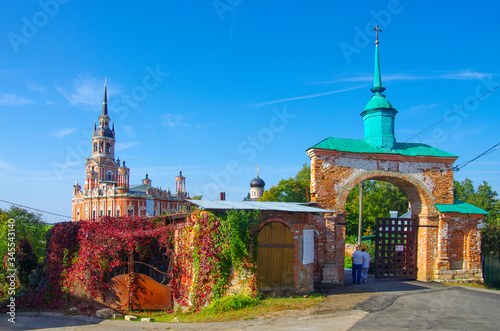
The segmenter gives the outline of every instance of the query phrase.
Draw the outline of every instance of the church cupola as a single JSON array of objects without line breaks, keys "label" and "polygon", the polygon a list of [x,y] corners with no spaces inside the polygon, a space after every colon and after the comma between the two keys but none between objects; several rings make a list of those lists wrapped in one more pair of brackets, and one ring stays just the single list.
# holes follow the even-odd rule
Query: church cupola
[{"label": "church cupola", "polygon": [[144,185],[151,186],[152,181],[150,178],[149,180],[148,173],[146,173],[145,177],[142,181]]},{"label": "church cupola", "polygon": [[256,200],[263,196],[265,184],[264,180],[262,180],[259,176],[259,167],[257,164],[257,175],[250,183],[250,199],[252,200]]},{"label": "church cupola", "polygon": [[364,140],[375,148],[386,150],[390,150],[396,148],[395,127],[395,115],[397,114],[397,110],[393,108],[391,104],[382,93],[386,88],[382,86],[382,82],[381,75],[379,57],[379,46],[378,33],[380,30],[378,24],[375,30],[376,30],[374,86],[370,90],[374,93],[361,114],[364,122]]}]

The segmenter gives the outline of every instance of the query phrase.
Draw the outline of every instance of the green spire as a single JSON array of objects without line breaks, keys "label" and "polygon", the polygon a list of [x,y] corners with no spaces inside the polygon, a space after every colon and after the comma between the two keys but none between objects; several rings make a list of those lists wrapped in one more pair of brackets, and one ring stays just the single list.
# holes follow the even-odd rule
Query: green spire
[{"label": "green spire", "polygon": [[380,69],[379,53],[378,40],[376,41],[375,54],[375,62],[374,81],[374,85],[372,89],[371,87],[371,91],[374,93],[380,93],[384,92],[386,88],[382,86],[381,72]]},{"label": "green spire", "polygon": [[378,24],[374,29],[376,32],[375,53],[374,85],[370,90],[374,93],[361,114],[364,121],[364,131],[365,141],[377,148],[385,150],[390,150],[396,148],[396,141],[394,133],[394,121],[397,110],[393,108],[389,101],[385,97],[383,93],[386,88],[382,86],[379,56],[379,46],[378,33],[380,30]]}]

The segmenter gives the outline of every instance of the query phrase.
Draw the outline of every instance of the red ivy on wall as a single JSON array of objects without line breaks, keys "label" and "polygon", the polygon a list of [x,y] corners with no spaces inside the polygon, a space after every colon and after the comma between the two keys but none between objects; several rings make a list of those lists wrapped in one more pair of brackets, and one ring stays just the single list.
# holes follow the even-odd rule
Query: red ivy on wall
[{"label": "red ivy on wall", "polygon": [[177,303],[183,306],[192,307],[198,310],[212,299],[214,287],[222,273],[220,261],[222,261],[220,255],[223,243],[220,231],[220,220],[210,213],[205,211],[196,211],[189,216],[186,222],[178,226],[176,230],[175,250],[175,254],[172,271],[171,284],[172,292]]}]

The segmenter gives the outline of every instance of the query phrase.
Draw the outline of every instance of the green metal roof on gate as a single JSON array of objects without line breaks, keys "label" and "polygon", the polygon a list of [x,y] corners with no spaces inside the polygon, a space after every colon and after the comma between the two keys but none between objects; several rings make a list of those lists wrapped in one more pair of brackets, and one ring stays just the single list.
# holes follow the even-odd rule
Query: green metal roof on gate
[{"label": "green metal roof on gate", "polygon": [[458,156],[441,150],[422,143],[396,143],[396,148],[392,149],[380,149],[373,146],[364,140],[344,138],[329,137],[308,149],[313,148],[338,151],[356,153],[368,153],[391,154],[397,154],[409,156],[425,156],[448,157],[458,158]]},{"label": "green metal roof on gate", "polygon": [[435,205],[439,212],[444,213],[446,212],[451,213],[453,212],[465,214],[481,214],[488,215],[489,213],[484,210],[480,208],[470,204],[457,199],[455,199],[453,204],[435,204]]}]

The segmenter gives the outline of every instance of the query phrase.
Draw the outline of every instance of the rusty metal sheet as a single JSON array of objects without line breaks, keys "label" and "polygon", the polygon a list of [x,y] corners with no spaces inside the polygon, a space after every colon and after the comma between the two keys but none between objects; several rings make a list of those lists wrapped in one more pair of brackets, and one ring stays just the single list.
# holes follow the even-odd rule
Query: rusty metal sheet
[{"label": "rusty metal sheet", "polygon": [[[161,284],[157,282],[150,277],[142,274],[134,274],[134,283],[133,287],[134,291],[132,296],[133,304],[135,309],[160,310],[170,309],[172,305],[172,296],[170,286]],[[128,298],[129,297],[127,285],[128,279],[128,274],[123,274],[112,278],[108,284],[109,286],[109,290],[106,294],[108,304],[115,307],[126,307]]]}]

